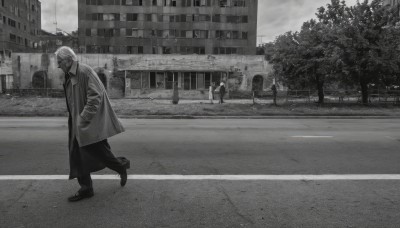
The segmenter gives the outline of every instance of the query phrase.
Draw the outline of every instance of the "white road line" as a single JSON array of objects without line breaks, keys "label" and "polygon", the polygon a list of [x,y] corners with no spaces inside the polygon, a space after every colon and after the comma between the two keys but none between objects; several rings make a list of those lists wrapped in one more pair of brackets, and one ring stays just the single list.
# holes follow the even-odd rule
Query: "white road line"
[{"label": "white road line", "polygon": [[333,136],[292,136],[292,138],[333,138]]},{"label": "white road line", "polygon": [[[228,180],[235,181],[258,180],[275,180],[282,181],[286,180],[290,181],[307,180],[400,180],[400,174],[345,174],[341,175],[128,175],[128,179],[133,180]],[[0,181],[3,180],[67,180],[69,175],[0,175]],[[121,178],[117,175],[92,175],[92,179],[101,180],[116,180]]]}]

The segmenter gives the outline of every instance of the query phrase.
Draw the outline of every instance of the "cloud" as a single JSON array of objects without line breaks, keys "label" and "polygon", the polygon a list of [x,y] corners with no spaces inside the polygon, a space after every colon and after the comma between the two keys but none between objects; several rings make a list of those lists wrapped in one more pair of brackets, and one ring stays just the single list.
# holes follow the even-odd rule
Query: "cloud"
[{"label": "cloud", "polygon": [[[65,31],[69,32],[77,30],[78,26],[78,5],[77,7],[78,1],[76,0],[67,1],[61,0],[41,0],[42,14],[42,29],[51,32],[55,32],[56,28],[54,23],[56,18],[55,15],[57,15],[57,27]],[[56,11],[55,8],[56,4],[57,6]]]},{"label": "cloud", "polygon": [[[264,36],[258,38],[257,42],[266,42],[273,41],[277,36],[289,31],[298,31],[304,22],[313,18],[316,18],[315,14],[320,6],[325,6],[332,1],[329,0],[259,0],[258,11],[258,25],[257,32],[258,36]],[[347,5],[354,5],[357,0],[346,0]]]}]

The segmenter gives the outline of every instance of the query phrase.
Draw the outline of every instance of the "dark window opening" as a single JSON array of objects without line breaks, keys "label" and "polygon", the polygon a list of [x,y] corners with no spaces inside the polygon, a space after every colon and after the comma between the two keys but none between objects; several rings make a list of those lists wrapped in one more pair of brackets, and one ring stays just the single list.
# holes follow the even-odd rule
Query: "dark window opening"
[{"label": "dark window opening", "polygon": [[171,54],[171,47],[163,47],[163,54]]},{"label": "dark window opening", "polygon": [[166,84],[165,89],[173,89],[174,73],[172,72],[166,72]]},{"label": "dark window opening", "polygon": [[185,72],[184,75],[184,90],[190,90],[190,78],[191,80],[190,74],[189,72]]},{"label": "dark window opening", "polygon": [[138,14],[128,13],[127,16],[127,21],[137,21],[138,19]]},{"label": "dark window opening", "polygon": [[150,88],[156,89],[154,88],[156,88],[156,73],[154,72],[150,72]]},{"label": "dark window opening", "polygon": [[212,22],[221,22],[221,15],[217,14],[218,15],[213,15],[212,20]]},{"label": "dark window opening", "polygon": [[190,74],[191,78],[190,76],[191,81],[190,86],[191,84],[190,89],[192,90],[196,90],[197,88],[197,79],[196,72],[191,72]]},{"label": "dark window opening", "polygon": [[209,87],[211,84],[211,74],[208,72],[206,72],[204,78],[205,89],[209,88]]}]

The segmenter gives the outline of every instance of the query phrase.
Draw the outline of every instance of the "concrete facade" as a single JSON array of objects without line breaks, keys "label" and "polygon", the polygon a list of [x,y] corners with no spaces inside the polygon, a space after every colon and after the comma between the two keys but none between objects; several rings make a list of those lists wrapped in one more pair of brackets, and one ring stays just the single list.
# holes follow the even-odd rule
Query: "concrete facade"
[{"label": "concrete facade", "polygon": [[[228,93],[227,97],[236,93],[247,92],[254,90],[269,90],[274,80],[269,76],[272,69],[263,56],[225,55],[120,55],[98,54],[79,54],[78,58],[80,62],[90,65],[98,74],[111,98],[147,98],[170,99],[173,93],[172,84],[177,83],[179,90],[179,98],[184,99],[208,99],[209,86],[213,83],[218,86],[221,81],[225,82]],[[62,89],[64,75],[57,67],[57,62],[54,54],[22,53],[16,53],[12,54],[13,64],[14,86],[22,89],[31,88],[43,88]]]},{"label": "concrete facade", "polygon": [[36,48],[38,40],[37,36],[39,35],[41,28],[41,2],[37,0],[0,0],[0,49],[4,56],[8,54],[3,51],[10,52],[30,52]]},{"label": "concrete facade", "polygon": [[258,0],[134,0],[78,0],[78,22],[80,53],[145,54],[227,54],[256,55],[257,25],[257,16]]},{"label": "concrete facade", "polygon": [[11,63],[11,53],[16,52],[33,52],[37,46],[38,39],[37,36],[41,28],[41,2],[37,0],[0,0],[0,93],[3,93],[7,89],[13,88],[13,79]]}]

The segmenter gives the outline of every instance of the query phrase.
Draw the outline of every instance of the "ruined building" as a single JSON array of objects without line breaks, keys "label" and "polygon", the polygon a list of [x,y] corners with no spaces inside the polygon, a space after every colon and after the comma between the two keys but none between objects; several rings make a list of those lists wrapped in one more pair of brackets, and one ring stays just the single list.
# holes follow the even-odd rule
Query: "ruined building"
[{"label": "ruined building", "polygon": [[37,0],[0,0],[0,59],[0,93],[12,87],[13,80],[11,62],[11,52],[30,52],[37,47],[37,36],[41,29],[41,2]]},{"label": "ruined building", "polygon": [[[90,0],[78,0],[78,16],[79,62],[90,65],[96,71],[111,97],[150,98],[170,99],[175,85],[179,90],[179,96],[183,99],[208,99],[209,86],[217,86],[222,82],[226,83],[227,97],[239,97],[245,94],[251,94],[252,90],[268,90],[274,80],[270,77],[271,67],[262,55],[256,56],[257,0]],[[64,76],[57,66],[57,62],[53,53],[32,54],[13,53],[14,84],[20,88],[46,88],[61,89]]]},{"label": "ruined building", "polygon": [[225,54],[256,55],[256,49],[257,9],[258,1],[254,0],[78,0],[79,16],[79,40],[81,52],[86,53],[140,54]]}]

